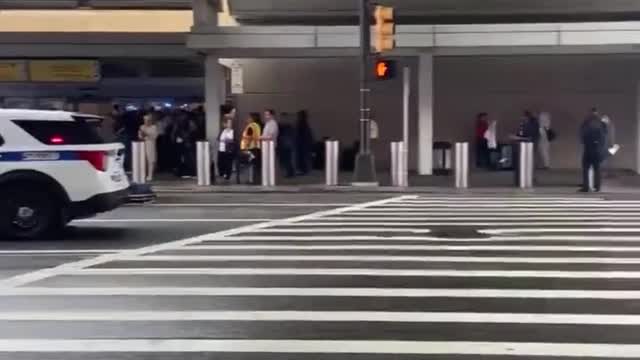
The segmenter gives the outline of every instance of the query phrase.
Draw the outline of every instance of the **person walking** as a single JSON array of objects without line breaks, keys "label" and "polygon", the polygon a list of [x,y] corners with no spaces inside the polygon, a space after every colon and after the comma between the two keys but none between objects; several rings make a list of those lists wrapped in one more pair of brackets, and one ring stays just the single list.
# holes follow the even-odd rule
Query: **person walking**
[{"label": "person walking", "polygon": [[297,167],[300,174],[305,176],[310,171],[310,167],[314,142],[312,130],[308,122],[307,112],[304,110],[298,112],[297,116],[296,133],[295,139],[296,143],[296,147]]},{"label": "person walking", "polygon": [[143,116],[143,123],[139,129],[138,136],[139,140],[143,141],[145,145],[145,151],[147,166],[147,181],[152,181],[154,176],[157,160],[157,148],[158,128],[154,123],[152,114],[149,113]]},{"label": "person walking", "polygon": [[[582,186],[579,192],[588,192],[592,190],[598,193],[601,189],[601,171],[600,166],[607,150],[607,127],[595,107],[581,125],[580,132],[580,136],[583,147],[582,170]],[[589,174],[592,169],[593,173],[593,189],[590,188]]]},{"label": "person walking", "polygon": [[234,137],[233,122],[231,118],[225,118],[223,126],[224,127],[219,136],[218,159],[218,171],[221,177],[222,177],[226,180],[230,180],[232,174],[234,154],[235,154],[234,143]]}]

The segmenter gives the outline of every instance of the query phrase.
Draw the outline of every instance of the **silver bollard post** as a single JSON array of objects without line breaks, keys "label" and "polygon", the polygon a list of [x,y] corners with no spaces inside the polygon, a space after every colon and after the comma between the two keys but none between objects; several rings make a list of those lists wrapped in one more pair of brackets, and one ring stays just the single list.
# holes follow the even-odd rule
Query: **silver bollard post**
[{"label": "silver bollard post", "polygon": [[529,142],[520,143],[519,156],[519,187],[523,189],[533,188],[534,156],[534,148],[533,143]]},{"label": "silver bollard post", "polygon": [[400,169],[401,155],[402,149],[401,142],[391,142],[390,146],[391,156],[391,170],[390,168],[391,176],[391,186],[400,186],[401,181],[400,178],[401,174],[400,173],[401,167]]},{"label": "silver bollard post", "polygon": [[146,181],[146,162],[145,143],[140,141],[133,141],[132,144],[132,179],[133,183],[144,184]]},{"label": "silver bollard post", "polygon": [[270,187],[275,186],[275,160],[276,156],[275,151],[275,142],[270,140],[266,140],[261,142],[262,156],[262,185],[266,187]]},{"label": "silver bollard post", "polygon": [[339,142],[335,140],[327,140],[325,143],[325,168],[326,186],[337,186],[339,182],[338,180],[339,166],[338,168],[339,158]]},{"label": "silver bollard post", "polygon": [[469,168],[469,145],[466,141],[461,143],[455,143],[455,187],[459,189],[464,189],[468,188]]},{"label": "silver bollard post", "polygon": [[211,153],[210,149],[209,142],[205,141],[197,141],[197,182],[198,186],[211,186]]}]

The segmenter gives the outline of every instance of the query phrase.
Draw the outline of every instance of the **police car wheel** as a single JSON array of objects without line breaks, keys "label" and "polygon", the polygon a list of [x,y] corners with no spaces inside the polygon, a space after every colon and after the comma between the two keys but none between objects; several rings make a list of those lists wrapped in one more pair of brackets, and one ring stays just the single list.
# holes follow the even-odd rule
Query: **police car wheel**
[{"label": "police car wheel", "polygon": [[59,222],[60,217],[54,200],[51,194],[37,189],[20,187],[12,187],[2,194],[2,206],[3,210],[0,216],[0,233],[6,234],[9,238],[22,239],[26,239],[39,238],[54,230]]}]

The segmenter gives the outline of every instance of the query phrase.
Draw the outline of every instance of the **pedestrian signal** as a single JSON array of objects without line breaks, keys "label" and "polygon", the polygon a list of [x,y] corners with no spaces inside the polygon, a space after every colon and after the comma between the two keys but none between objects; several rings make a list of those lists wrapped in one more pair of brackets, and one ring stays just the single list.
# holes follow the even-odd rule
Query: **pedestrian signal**
[{"label": "pedestrian signal", "polygon": [[387,60],[376,60],[374,71],[376,79],[381,80],[386,80],[394,78],[395,74],[395,61]]}]

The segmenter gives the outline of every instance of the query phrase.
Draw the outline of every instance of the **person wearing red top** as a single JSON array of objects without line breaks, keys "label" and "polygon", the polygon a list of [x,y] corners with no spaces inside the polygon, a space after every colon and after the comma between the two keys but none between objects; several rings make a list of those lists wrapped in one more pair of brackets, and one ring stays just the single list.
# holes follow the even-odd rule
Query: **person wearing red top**
[{"label": "person wearing red top", "polygon": [[479,168],[488,168],[490,161],[489,157],[490,157],[487,139],[486,140],[485,134],[489,127],[488,114],[486,113],[479,113],[476,117],[475,132],[476,154],[476,166]]}]

